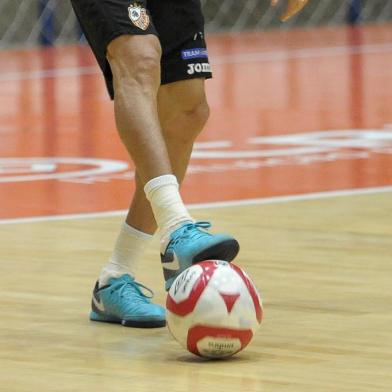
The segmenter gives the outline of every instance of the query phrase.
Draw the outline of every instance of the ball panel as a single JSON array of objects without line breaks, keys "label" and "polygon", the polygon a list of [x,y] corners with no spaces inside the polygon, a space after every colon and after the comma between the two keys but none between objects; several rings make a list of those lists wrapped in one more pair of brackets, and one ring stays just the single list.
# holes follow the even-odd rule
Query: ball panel
[{"label": "ball panel", "polygon": [[221,294],[214,284],[215,280],[215,273],[208,285],[200,296],[192,313],[193,320],[193,324],[213,325],[211,326],[244,329],[253,329],[255,332],[259,325],[256,316],[252,298],[245,284],[239,276],[230,268],[229,271],[230,275],[234,275],[238,284],[234,287],[241,295],[234,304],[230,314],[224,300]]},{"label": "ball panel", "polygon": [[251,330],[242,330],[227,328],[219,328],[202,325],[196,325],[188,330],[187,347],[189,351],[197,355],[216,358],[219,357],[226,357],[232,355],[246,347],[254,335]]},{"label": "ball panel", "polygon": [[214,273],[216,269],[216,265],[212,262],[206,262],[206,263],[194,265],[186,270],[177,277],[169,291],[166,302],[166,308],[173,313],[182,316],[186,316],[193,311],[201,295],[208,284],[211,277]]},{"label": "ball panel", "polygon": [[174,339],[178,341],[186,350],[187,348],[187,340],[188,330],[192,327],[193,323],[193,318],[192,313],[184,317],[179,316],[167,310],[166,314],[167,326],[170,332]]},{"label": "ball panel", "polygon": [[201,295],[192,314],[194,324],[212,325],[218,327],[236,328],[238,325],[236,314],[228,314],[226,306],[219,292],[212,286],[208,285]]},{"label": "ball panel", "polygon": [[253,301],[257,319],[259,324],[261,323],[263,316],[263,311],[261,303],[261,300],[258,293],[253,284],[249,278],[244,272],[243,270],[234,264],[231,264],[231,266],[240,276],[244,282],[251,296]]},{"label": "ball panel", "polygon": [[203,269],[201,265],[196,264],[187,269],[180,274],[174,281],[169,291],[169,293],[173,300],[177,303],[179,303],[189,298],[189,297],[196,282],[203,273]]},{"label": "ball panel", "polygon": [[226,306],[227,310],[228,313],[230,314],[237,300],[239,299],[240,295],[239,293],[233,294],[225,294],[221,292],[219,292],[219,293],[223,300]]}]

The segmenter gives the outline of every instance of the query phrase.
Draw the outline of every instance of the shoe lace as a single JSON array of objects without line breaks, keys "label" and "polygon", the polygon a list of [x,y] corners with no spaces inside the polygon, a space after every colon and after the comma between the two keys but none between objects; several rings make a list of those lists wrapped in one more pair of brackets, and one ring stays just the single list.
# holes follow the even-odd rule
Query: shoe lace
[{"label": "shoe lace", "polygon": [[173,246],[183,241],[196,240],[208,234],[204,231],[194,229],[203,229],[207,230],[211,227],[211,223],[207,221],[199,221],[195,222],[191,222],[184,225],[176,231],[175,236],[169,245]]},{"label": "shoe lace", "polygon": [[[118,291],[119,297],[130,299],[135,303],[137,302],[142,303],[150,303],[150,299],[153,298],[154,293],[151,289],[138,282],[136,282],[133,278],[129,276],[124,277],[121,281],[114,283],[111,287],[111,293]],[[144,289],[147,293],[143,292]]]}]

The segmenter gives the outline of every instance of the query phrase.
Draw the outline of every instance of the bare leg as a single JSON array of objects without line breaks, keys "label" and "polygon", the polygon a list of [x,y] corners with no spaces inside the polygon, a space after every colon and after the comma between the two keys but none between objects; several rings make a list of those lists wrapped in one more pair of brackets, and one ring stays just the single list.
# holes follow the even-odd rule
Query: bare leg
[{"label": "bare leg", "polygon": [[160,126],[157,109],[157,96],[160,83],[160,59],[161,51],[158,39],[154,35],[138,36],[123,35],[117,38],[108,45],[107,56],[113,73],[115,97],[114,104],[116,123],[121,138],[135,164],[138,169],[138,175],[143,183],[153,178],[172,172],[167,150]]},{"label": "bare leg", "polygon": [[[174,174],[175,174],[180,184],[182,182],[188,165],[193,145],[195,139],[202,129],[208,119],[209,111],[205,95],[204,86],[204,79],[192,79],[161,86],[158,93],[158,108],[159,118]],[[146,233],[153,233],[156,229],[156,223],[150,205],[145,196],[143,189],[143,182],[137,173],[136,182],[136,191],[126,220],[129,225],[137,229]]]}]

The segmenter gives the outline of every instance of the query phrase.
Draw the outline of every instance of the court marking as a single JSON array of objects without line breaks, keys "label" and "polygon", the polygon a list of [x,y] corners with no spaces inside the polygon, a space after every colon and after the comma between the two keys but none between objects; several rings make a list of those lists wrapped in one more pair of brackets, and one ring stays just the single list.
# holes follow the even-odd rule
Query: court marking
[{"label": "court marking", "polygon": [[[221,140],[195,143],[192,158],[202,160],[214,158],[225,161],[225,163],[213,164],[191,164],[187,173],[214,172],[222,172],[232,170],[245,170],[276,166],[285,164],[310,164],[314,162],[328,162],[346,159],[363,159],[370,158],[369,153],[392,154],[392,130],[384,127],[384,130],[378,129],[353,129],[327,130],[302,133],[252,137],[246,140],[247,145],[290,146],[284,149],[230,150],[234,143],[229,140]],[[128,180],[134,178],[134,171],[124,171],[130,168],[128,163],[123,161],[95,158],[71,157],[32,157],[28,158],[14,157],[12,158],[0,158],[0,183],[23,182],[43,180],[58,180],[70,182],[91,184],[98,182],[107,182],[113,179],[124,179]],[[58,165],[74,164],[87,167],[81,170],[60,171]],[[246,161],[238,159],[269,158],[261,161],[250,160]],[[354,152],[343,151],[348,148],[362,150]],[[237,159],[233,162],[227,163],[227,159]],[[88,170],[88,166],[96,167]]]},{"label": "court marking", "polygon": [[[236,64],[254,62],[272,62],[284,60],[330,57],[342,55],[369,54],[379,54],[392,52],[392,44],[387,43],[383,44],[375,44],[327,47],[272,51],[268,51],[212,56],[211,65]],[[101,72],[98,66],[86,66],[82,67],[71,67],[22,72],[12,72],[0,74],[0,82],[4,82],[33,79],[39,79],[100,74]]]},{"label": "court marking", "polygon": [[[283,203],[289,202],[304,201],[342,197],[375,194],[392,192],[392,186],[377,187],[352,189],[336,191],[319,192],[295,195],[281,196],[262,198],[238,200],[204,203],[191,204],[187,206],[190,209],[201,209],[222,208],[255,205],[263,205]],[[126,216],[127,210],[115,210],[113,211],[90,213],[70,214],[32,217],[9,219],[0,219],[0,225],[31,223],[53,221],[78,220],[122,216]]]},{"label": "court marking", "polygon": [[[55,180],[104,175],[121,172],[128,169],[129,166],[127,162],[111,159],[75,157],[33,157],[27,158],[13,157],[11,158],[0,158],[0,183],[23,182],[43,180]],[[56,172],[58,164],[71,165],[76,165],[93,166],[96,168],[90,169],[85,168],[81,170],[61,172]],[[8,175],[1,177],[2,173],[16,173],[19,171],[22,173],[30,172],[29,174],[13,176]]]}]

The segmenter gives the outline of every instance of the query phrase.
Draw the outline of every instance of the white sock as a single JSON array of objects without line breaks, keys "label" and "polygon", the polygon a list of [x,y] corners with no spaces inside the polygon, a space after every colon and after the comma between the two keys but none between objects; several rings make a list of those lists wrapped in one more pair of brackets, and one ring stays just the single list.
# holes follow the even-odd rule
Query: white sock
[{"label": "white sock", "polygon": [[169,174],[171,175],[163,175],[150,180],[145,185],[144,190],[147,198],[150,202],[158,227],[161,232],[164,232],[180,223],[187,221],[193,221],[186,208],[179,193],[179,186],[176,176]]},{"label": "white sock", "polygon": [[107,284],[108,280],[113,277],[117,278],[125,274],[130,274],[131,276],[135,276],[137,264],[141,257],[143,256],[144,252],[152,240],[152,236],[136,229],[124,222],[122,226],[112,254],[109,259],[108,263],[104,266],[99,277],[99,287]]}]

